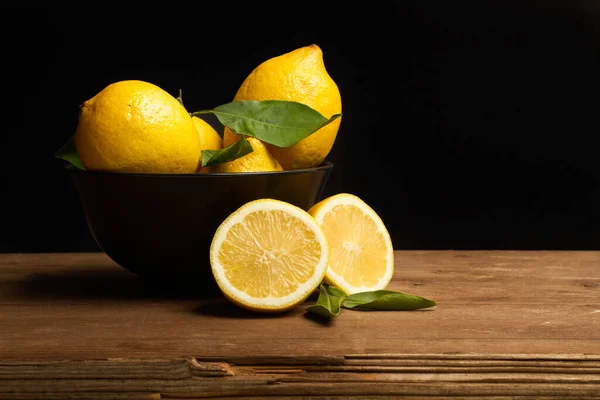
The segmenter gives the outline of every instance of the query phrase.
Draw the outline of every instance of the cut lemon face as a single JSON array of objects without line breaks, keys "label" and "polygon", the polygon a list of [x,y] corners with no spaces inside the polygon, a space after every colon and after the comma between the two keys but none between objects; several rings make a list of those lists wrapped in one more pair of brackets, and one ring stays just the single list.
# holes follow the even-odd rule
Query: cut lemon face
[{"label": "cut lemon face", "polygon": [[382,220],[375,211],[357,196],[346,193],[340,193],[322,200],[313,206],[308,211],[322,227],[330,247],[329,265],[325,276],[325,280],[348,294],[352,294],[364,291],[380,290],[386,288],[392,278],[394,269],[393,248],[390,236]]},{"label": "cut lemon face", "polygon": [[231,214],[217,229],[210,247],[210,261],[213,274],[218,285],[225,297],[242,307],[256,311],[282,311],[287,310],[302,302],[317,288],[324,278],[328,263],[329,251],[327,240],[321,227],[305,210],[286,202],[272,199],[260,199],[245,204]]}]

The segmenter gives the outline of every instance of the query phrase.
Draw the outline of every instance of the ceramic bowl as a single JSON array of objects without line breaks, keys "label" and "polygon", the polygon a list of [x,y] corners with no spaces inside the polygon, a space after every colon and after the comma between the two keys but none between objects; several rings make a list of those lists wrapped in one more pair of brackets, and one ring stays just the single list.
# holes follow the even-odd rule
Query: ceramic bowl
[{"label": "ceramic bowl", "polygon": [[79,195],[88,226],[99,247],[117,264],[150,282],[162,285],[183,285],[197,288],[214,290],[216,286],[211,272],[209,260],[209,248],[215,231],[228,215],[247,202],[262,198],[272,198],[288,202],[306,210],[320,200],[325,186],[333,168],[333,164],[327,161],[317,168],[273,172],[200,174],[144,174],[95,172],[70,169],[70,175]]}]

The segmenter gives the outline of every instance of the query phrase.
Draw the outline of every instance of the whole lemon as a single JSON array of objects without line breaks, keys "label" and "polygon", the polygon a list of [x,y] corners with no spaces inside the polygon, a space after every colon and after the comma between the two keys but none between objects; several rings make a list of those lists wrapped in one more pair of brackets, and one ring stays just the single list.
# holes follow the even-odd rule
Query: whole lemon
[{"label": "whole lemon", "polygon": [[201,154],[199,134],[190,115],[181,103],[165,90],[151,83],[138,80],[125,80],[110,84],[90,99],[81,104],[75,136],[76,149],[86,169],[96,171],[143,173],[195,173],[199,166]]},{"label": "whole lemon", "polygon": [[281,171],[282,168],[278,161],[273,157],[267,149],[264,143],[257,139],[252,137],[246,138],[253,148],[253,152],[234,160],[214,165],[213,172],[226,172],[230,173],[237,172],[256,172]]},{"label": "whole lemon", "polygon": [[[283,100],[300,102],[313,108],[327,118],[342,112],[341,96],[338,86],[330,76],[325,67],[322,50],[317,44],[312,44],[272,58],[261,63],[248,75],[239,88],[233,101],[244,100]],[[291,147],[283,148],[268,144],[266,145],[271,154],[276,158],[284,169],[293,169],[314,167],[319,165],[329,153],[335,141],[342,118],[338,118]],[[234,142],[238,139],[238,135],[226,127],[224,130],[223,145],[227,146]]]},{"label": "whole lemon", "polygon": [[[218,133],[209,123],[202,119],[196,116],[192,116],[192,119],[197,130],[200,140],[200,150],[218,150],[222,149],[222,138]],[[199,173],[207,173],[212,172],[212,167],[208,166],[202,167],[200,163],[198,170]]]}]

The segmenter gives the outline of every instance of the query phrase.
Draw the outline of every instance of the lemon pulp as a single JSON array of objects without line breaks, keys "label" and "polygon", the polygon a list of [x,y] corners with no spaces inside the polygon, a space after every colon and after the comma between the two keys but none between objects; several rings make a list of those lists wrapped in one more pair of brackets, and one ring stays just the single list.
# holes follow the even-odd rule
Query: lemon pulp
[{"label": "lemon pulp", "polygon": [[218,228],[212,243],[210,252],[213,274],[224,295],[239,305],[256,310],[280,310],[292,307],[305,299],[315,290],[324,278],[329,254],[329,248],[323,231],[313,218],[305,211],[291,204],[277,200],[263,199],[249,202],[233,213]]}]

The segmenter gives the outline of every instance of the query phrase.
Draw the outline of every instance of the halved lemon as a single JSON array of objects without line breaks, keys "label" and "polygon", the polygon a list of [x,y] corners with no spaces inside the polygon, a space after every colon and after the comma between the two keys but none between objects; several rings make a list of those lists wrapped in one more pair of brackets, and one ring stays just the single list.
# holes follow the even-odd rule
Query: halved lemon
[{"label": "halved lemon", "polygon": [[223,294],[234,303],[242,307],[256,311],[285,311],[304,301],[309,295],[315,291],[323,279],[328,265],[329,249],[325,235],[321,227],[307,211],[289,203],[272,199],[259,199],[247,203],[228,216],[216,230],[210,248],[210,261],[213,275]]},{"label": "halved lemon", "polygon": [[388,231],[379,215],[359,197],[348,193],[341,193],[329,197],[312,206],[308,211],[322,227],[329,244],[330,252],[328,268],[324,280],[349,294],[384,289],[389,283],[394,273],[394,257],[392,241]]}]

